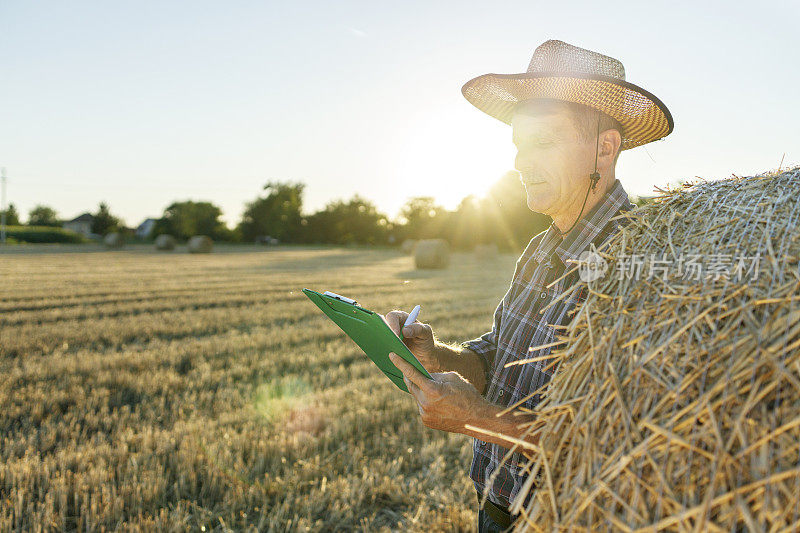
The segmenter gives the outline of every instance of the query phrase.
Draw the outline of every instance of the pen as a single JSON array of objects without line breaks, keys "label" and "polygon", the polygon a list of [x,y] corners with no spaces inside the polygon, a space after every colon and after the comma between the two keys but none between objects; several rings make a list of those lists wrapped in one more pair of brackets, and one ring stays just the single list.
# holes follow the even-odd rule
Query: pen
[{"label": "pen", "polygon": [[[411,312],[405,322],[403,328],[412,324],[416,320],[421,308],[420,305],[416,305]],[[401,329],[401,336],[402,334],[402,327]]]}]

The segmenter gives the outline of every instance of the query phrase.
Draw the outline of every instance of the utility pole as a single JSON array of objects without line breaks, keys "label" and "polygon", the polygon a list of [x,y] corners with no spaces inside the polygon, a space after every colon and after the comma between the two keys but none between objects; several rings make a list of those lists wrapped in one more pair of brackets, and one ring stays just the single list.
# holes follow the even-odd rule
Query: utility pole
[{"label": "utility pole", "polygon": [[6,214],[7,210],[6,199],[6,172],[5,167],[2,167],[0,175],[2,190],[2,214],[0,214],[0,242],[5,245],[6,242]]}]

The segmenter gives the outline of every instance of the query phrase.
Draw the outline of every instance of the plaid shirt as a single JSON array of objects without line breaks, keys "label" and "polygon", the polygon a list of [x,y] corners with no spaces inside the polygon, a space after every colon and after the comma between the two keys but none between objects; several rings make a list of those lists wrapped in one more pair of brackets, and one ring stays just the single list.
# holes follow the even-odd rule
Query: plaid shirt
[{"label": "plaid shirt", "polygon": [[[552,360],[504,367],[508,362],[547,355],[557,346],[528,351],[532,347],[552,343],[561,330],[550,325],[566,325],[571,320],[574,307],[585,299],[586,283],[581,281],[564,299],[540,313],[543,308],[579,279],[577,269],[551,287],[546,286],[572,268],[582,252],[589,249],[592,242],[597,248],[625,223],[625,219],[609,220],[614,216],[633,207],[619,180],[615,181],[603,197],[575,226],[563,239],[554,223],[546,230],[533,237],[518,260],[510,286],[495,310],[492,330],[475,339],[461,343],[481,357],[487,377],[486,399],[493,404],[505,407],[519,401],[549,381],[555,369],[543,370]],[[520,489],[524,480],[522,470],[527,461],[521,453],[514,452],[505,463],[500,464],[509,449],[474,438],[470,476],[481,495],[491,475],[496,473],[488,498],[500,506],[508,507]],[[542,398],[538,392],[519,406],[532,409]]]}]

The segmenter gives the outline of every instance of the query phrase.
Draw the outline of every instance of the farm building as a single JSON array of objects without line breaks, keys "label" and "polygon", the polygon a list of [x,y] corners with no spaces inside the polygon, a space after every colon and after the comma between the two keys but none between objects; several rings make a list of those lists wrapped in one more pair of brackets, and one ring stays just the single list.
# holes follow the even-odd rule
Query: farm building
[{"label": "farm building", "polygon": [[91,236],[91,227],[95,217],[89,213],[84,213],[79,216],[69,221],[64,222],[62,225],[63,228],[83,235],[87,237]]},{"label": "farm building", "polygon": [[156,224],[157,220],[153,218],[147,218],[137,227],[135,233],[136,237],[140,238],[145,239],[150,237]]}]

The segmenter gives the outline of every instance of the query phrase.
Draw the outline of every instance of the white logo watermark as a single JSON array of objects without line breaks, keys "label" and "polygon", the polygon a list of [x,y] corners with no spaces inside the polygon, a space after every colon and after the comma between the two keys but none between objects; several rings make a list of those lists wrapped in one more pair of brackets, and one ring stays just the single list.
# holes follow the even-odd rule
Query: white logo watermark
[{"label": "white logo watermark", "polygon": [[608,270],[608,264],[606,260],[597,253],[594,244],[591,244],[590,250],[586,250],[581,253],[578,259],[579,271],[579,276],[582,281],[593,281],[605,276]]},{"label": "white logo watermark", "polygon": [[[751,280],[757,280],[759,271],[760,253],[752,256],[733,254],[680,254],[672,257],[664,254],[621,254],[616,257],[613,267],[617,280],[630,279],[649,279],[658,278],[664,280],[679,278],[698,281],[711,280],[741,281],[749,275]],[[610,270],[608,262],[598,253],[592,243],[590,250],[582,252],[577,261],[580,279],[584,281],[593,281],[604,277]]]}]

